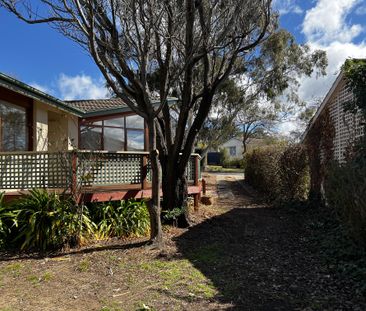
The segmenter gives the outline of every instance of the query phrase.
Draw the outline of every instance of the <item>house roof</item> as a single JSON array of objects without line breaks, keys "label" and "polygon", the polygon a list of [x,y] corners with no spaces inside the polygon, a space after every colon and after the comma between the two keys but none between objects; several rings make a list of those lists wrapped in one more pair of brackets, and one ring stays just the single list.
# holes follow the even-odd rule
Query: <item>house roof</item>
[{"label": "house roof", "polygon": [[112,98],[110,99],[105,99],[91,100],[93,99],[85,100],[79,100],[65,101],[66,104],[71,107],[75,108],[84,112],[85,113],[89,113],[93,112],[100,111],[115,109],[127,107],[127,106],[124,102],[124,101],[118,98]]},{"label": "house roof", "polygon": [[[98,116],[116,113],[127,112],[132,111],[123,100],[119,98],[111,98],[109,99],[96,99],[80,100],[64,101],[65,104],[71,107],[79,110],[83,112],[83,117],[87,117]],[[168,98],[168,104],[172,104],[178,100],[175,98]],[[157,105],[161,102],[158,100],[153,100],[152,103]]]},{"label": "house roof", "polygon": [[[74,100],[70,101],[63,101],[41,91],[33,87],[7,75],[0,72],[0,86],[33,99],[38,100],[44,103],[80,117],[86,118],[87,117],[98,116],[131,111],[131,110],[122,99],[117,98],[103,99]],[[168,104],[172,104],[178,100],[175,98],[168,98]],[[152,103],[158,105],[161,101],[154,99]]]},{"label": "house roof", "polygon": [[83,112],[76,108],[66,104],[62,101],[33,87],[20,81],[5,74],[0,73],[0,86],[20,94],[33,99],[38,100],[49,105],[78,116],[82,116]]}]

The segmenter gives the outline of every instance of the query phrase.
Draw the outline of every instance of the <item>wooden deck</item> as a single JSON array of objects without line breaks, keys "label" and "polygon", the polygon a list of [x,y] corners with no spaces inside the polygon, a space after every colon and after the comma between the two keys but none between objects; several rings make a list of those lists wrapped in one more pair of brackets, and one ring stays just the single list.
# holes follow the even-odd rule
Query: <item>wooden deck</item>
[{"label": "wooden deck", "polygon": [[[5,192],[5,200],[11,200],[28,193],[30,189],[40,188],[66,195],[74,194],[80,202],[98,202],[120,200],[133,198],[140,199],[151,197],[151,175],[148,152],[119,152],[73,151],[56,153],[42,152],[24,152],[0,153],[0,192]],[[200,156],[192,153],[186,172],[189,185],[188,189],[189,195],[193,196],[197,205],[201,190]]]}]

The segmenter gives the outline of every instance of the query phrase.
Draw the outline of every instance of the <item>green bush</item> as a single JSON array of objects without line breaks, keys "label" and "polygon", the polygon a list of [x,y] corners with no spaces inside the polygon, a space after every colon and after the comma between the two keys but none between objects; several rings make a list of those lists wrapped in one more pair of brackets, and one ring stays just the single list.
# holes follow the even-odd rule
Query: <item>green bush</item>
[{"label": "green bush", "polygon": [[250,184],[259,191],[267,195],[269,200],[273,200],[277,198],[280,194],[280,186],[279,165],[278,165],[282,150],[277,147],[271,146],[267,147],[256,149],[246,155],[246,159],[245,178],[248,182]]},{"label": "green bush", "polygon": [[227,149],[225,148],[220,148],[219,153],[220,151],[220,157],[221,165],[223,166],[227,164],[229,160],[229,154]]},{"label": "green bush", "polygon": [[341,221],[346,224],[355,240],[365,247],[366,243],[366,159],[361,157],[342,165],[334,163],[328,169],[324,184],[325,190],[325,194],[328,205],[332,208],[334,208]]},{"label": "green bush", "polygon": [[237,158],[239,159],[234,159],[230,160],[228,159],[224,162],[223,163],[223,167],[226,168],[244,168],[244,159],[242,158]]},{"label": "green bush", "polygon": [[100,204],[93,204],[91,211],[92,218],[97,226],[97,238],[102,239],[111,237],[134,236],[142,236],[148,233],[150,226],[149,214],[145,202],[139,201],[127,200],[129,201],[111,202]]},{"label": "green bush", "polygon": [[4,203],[4,193],[0,193],[0,248],[4,247],[9,239],[10,234],[11,232],[11,228],[16,225],[17,221],[16,223],[17,214],[13,211]]},{"label": "green bush", "polygon": [[94,225],[87,215],[86,211],[80,212],[71,201],[65,200],[61,200],[57,194],[53,193],[49,194],[46,190],[31,190],[30,194],[18,200],[13,206],[12,211],[17,214],[16,220],[17,224],[17,228],[12,232],[15,236],[14,242],[19,242],[21,249],[29,249],[34,248],[42,251],[60,248],[66,244],[74,241],[78,241],[83,236],[91,235],[94,230]]},{"label": "green bush", "polygon": [[281,186],[281,196],[282,200],[287,202],[294,201],[299,201],[307,199],[309,190],[310,180],[310,174],[308,162],[307,153],[303,145],[291,145],[283,151],[279,160],[279,171]]},{"label": "green bush", "polygon": [[303,147],[299,145],[293,145],[287,146],[279,145],[275,145],[256,149],[246,155],[245,161],[246,165],[245,170],[245,178],[252,186],[267,196],[268,200],[272,201],[287,202],[305,199],[308,191],[309,179],[308,167],[306,153]]}]

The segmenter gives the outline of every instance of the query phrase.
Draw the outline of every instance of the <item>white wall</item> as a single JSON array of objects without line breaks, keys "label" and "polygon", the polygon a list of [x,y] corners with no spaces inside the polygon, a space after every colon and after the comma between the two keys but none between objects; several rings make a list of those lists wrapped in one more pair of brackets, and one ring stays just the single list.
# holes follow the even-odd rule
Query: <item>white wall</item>
[{"label": "white wall", "polygon": [[[232,138],[220,146],[220,148],[224,148],[227,149],[230,159],[235,159],[244,157],[243,156],[243,147],[242,143],[239,139],[233,138]],[[231,148],[229,147],[234,147],[235,149],[235,154],[231,154],[230,151]]]}]

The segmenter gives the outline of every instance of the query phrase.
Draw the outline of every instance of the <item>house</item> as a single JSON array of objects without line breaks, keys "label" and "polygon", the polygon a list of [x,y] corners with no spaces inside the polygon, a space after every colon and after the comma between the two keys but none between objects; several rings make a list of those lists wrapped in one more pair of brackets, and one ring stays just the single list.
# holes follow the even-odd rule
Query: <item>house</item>
[{"label": "house", "polygon": [[[347,153],[357,139],[362,136],[364,131],[360,114],[355,114],[344,110],[344,106],[353,96],[346,87],[346,83],[343,71],[341,71],[319,107],[316,113],[310,122],[306,130],[302,136],[302,142],[306,144],[309,140],[311,131],[319,120],[327,114],[329,115],[332,125],[334,129],[332,147],[333,158],[340,163],[345,162],[347,155]],[[319,140],[321,139],[319,134]]]},{"label": "house", "polygon": [[219,150],[222,149],[226,149],[230,160],[239,159],[243,157],[243,150],[244,152],[242,140],[239,138],[233,137],[221,145],[219,146]]},{"label": "house", "polygon": [[[33,188],[45,188],[54,191],[73,193],[82,193],[84,200],[94,201],[117,200],[132,197],[149,197],[151,193],[150,173],[149,169],[147,129],[143,118],[133,113],[121,99],[114,98],[108,99],[64,101],[58,99],[4,74],[0,74],[0,192],[5,192],[7,196],[17,196]],[[187,169],[187,177],[191,184],[188,191],[196,196],[200,193],[198,155],[193,154]],[[175,99],[171,98],[168,103],[175,103]]]}]

